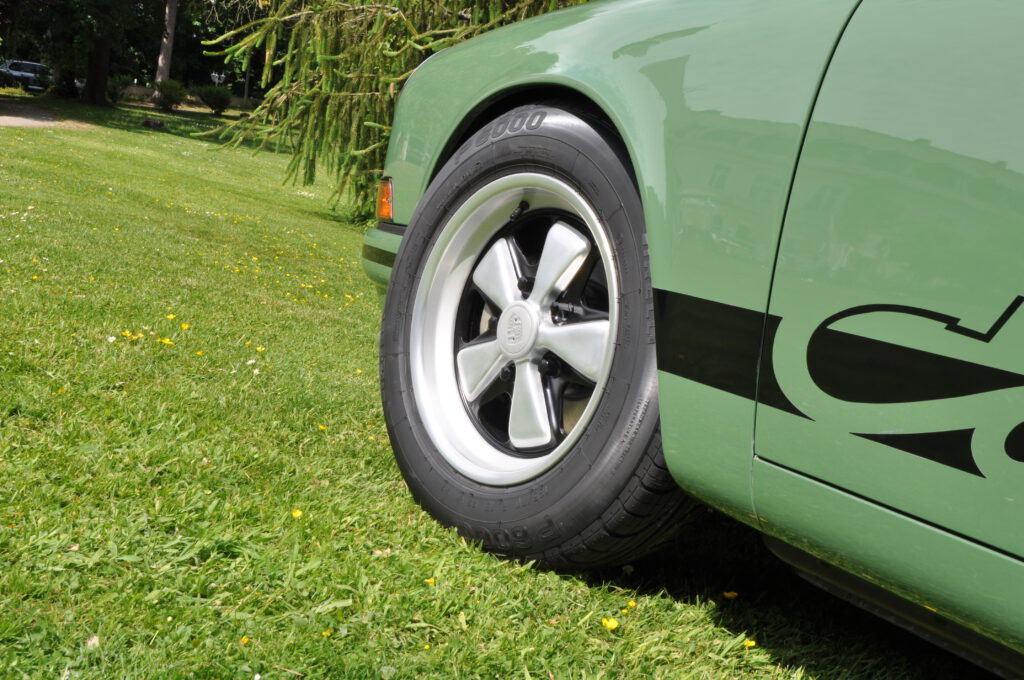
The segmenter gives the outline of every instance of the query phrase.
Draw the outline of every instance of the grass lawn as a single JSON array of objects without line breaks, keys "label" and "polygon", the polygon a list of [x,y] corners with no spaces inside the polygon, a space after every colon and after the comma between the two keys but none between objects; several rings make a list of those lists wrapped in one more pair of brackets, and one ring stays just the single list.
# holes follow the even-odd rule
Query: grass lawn
[{"label": "grass lawn", "polygon": [[[844,678],[920,680],[984,677],[979,670],[805,584],[769,558],[754,535],[714,514],[669,551],[621,570],[591,576],[555,573],[494,559],[432,522],[411,500],[392,461],[378,400],[375,336],[381,306],[359,263],[363,226],[344,221],[328,208],[329,186],[282,186],[285,156],[221,150],[186,133],[212,124],[206,115],[170,116],[128,107],[99,111],[36,99],[50,111],[87,123],[73,127],[0,128],[0,678],[556,678]],[[167,118],[168,130],[154,132],[137,125],[142,116]],[[615,631],[601,625],[609,616],[619,621]]]}]

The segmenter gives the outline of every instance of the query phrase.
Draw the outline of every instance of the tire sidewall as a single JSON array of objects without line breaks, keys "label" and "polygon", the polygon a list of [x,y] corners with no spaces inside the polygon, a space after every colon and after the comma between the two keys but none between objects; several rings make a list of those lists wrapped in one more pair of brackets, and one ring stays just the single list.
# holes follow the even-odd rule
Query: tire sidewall
[{"label": "tire sidewall", "polygon": [[[383,315],[381,343],[381,391],[390,438],[400,468],[415,499],[442,523],[457,527],[465,537],[480,541],[489,549],[520,556],[537,555],[579,535],[613,506],[657,431],[657,397],[650,288],[642,208],[627,157],[618,139],[597,120],[588,120],[558,106],[538,105],[516,108],[480,129],[454,154],[429,187],[411,221],[397,255]],[[554,176],[576,189],[591,205],[605,229],[613,250],[611,258],[619,280],[619,319],[609,376],[597,407],[581,436],[561,460],[539,476],[517,485],[497,487],[481,484],[457,472],[436,448],[420,418],[417,399],[431,399],[431,394],[417,395],[413,386],[409,353],[413,305],[423,264],[445,223],[468,196],[497,178],[520,172],[537,172]]]}]

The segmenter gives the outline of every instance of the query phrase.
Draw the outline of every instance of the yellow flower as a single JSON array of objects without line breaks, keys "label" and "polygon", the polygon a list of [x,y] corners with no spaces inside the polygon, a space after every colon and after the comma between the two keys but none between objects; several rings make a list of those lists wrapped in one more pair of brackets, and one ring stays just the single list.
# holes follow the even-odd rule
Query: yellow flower
[{"label": "yellow flower", "polygon": [[322,424],[318,424],[317,427],[320,431],[322,431],[326,430],[326,426]]},{"label": "yellow flower", "polygon": [[180,326],[182,331],[187,331],[190,327],[191,326],[187,323],[181,323]]},{"label": "yellow flower", "polygon": [[625,608],[624,608],[620,610],[620,613],[625,614],[627,614],[629,610]]},{"label": "yellow flower", "polygon": [[754,640],[752,639],[748,639],[744,641],[743,646],[748,649],[756,646],[757,644],[758,643]]},{"label": "yellow flower", "polygon": [[425,644],[423,647],[424,650],[428,650],[431,648],[430,644]]},{"label": "yellow flower", "polygon": [[250,638],[247,636],[242,636],[240,640],[241,644],[244,645],[248,644],[250,642]]},{"label": "yellow flower", "polygon": [[725,598],[730,599],[734,599],[738,597],[738,592],[732,591],[726,591],[722,593]]},{"label": "yellow flower", "polygon": [[177,317],[176,316],[176,315],[172,313],[168,314],[167,314],[165,318],[169,319],[167,320],[172,320]]},{"label": "yellow flower", "polygon": [[330,637],[332,634],[332,630],[328,629],[323,631],[322,631],[321,635],[324,637]]},{"label": "yellow flower", "polygon": [[436,581],[434,577],[430,577],[426,579],[425,578],[425,583],[432,586],[435,585]]},{"label": "yellow flower", "polygon": [[298,519],[302,517],[304,512],[300,509],[296,509],[291,510],[291,514],[293,518]]},{"label": "yellow flower", "polygon": [[261,346],[256,347],[256,349],[257,352],[261,352],[265,351],[265,348]]},{"label": "yellow flower", "polygon": [[619,626],[619,622],[615,618],[609,617],[601,619],[601,624],[610,631],[616,630]]},{"label": "yellow flower", "polygon": [[157,342],[167,345],[174,345],[175,343],[168,338],[164,337],[165,338],[159,338],[158,337]]},{"label": "yellow flower", "polygon": [[630,600],[628,603],[628,607],[630,608],[634,608],[638,605],[637,604],[635,600]]},{"label": "yellow flower", "polygon": [[198,350],[196,353],[197,356],[201,356],[203,355],[203,351],[202,350]]}]

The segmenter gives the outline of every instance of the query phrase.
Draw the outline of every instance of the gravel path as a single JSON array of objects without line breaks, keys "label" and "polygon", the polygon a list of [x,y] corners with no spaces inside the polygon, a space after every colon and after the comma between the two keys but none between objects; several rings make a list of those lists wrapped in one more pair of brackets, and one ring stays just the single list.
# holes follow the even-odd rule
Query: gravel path
[{"label": "gravel path", "polygon": [[86,128],[90,125],[76,121],[58,118],[27,102],[0,97],[0,127],[50,127],[73,128]]}]

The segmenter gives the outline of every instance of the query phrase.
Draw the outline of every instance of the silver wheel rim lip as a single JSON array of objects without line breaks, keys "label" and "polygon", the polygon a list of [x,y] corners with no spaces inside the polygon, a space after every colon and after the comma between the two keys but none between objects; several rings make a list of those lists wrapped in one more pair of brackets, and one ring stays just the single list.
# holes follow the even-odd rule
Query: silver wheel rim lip
[{"label": "silver wheel rim lip", "polygon": [[[474,192],[442,227],[425,260],[414,295],[410,332],[410,362],[413,396],[419,416],[433,444],[447,463],[472,481],[491,486],[508,486],[523,483],[544,473],[563,458],[583,434],[604,394],[615,349],[619,310],[619,285],[612,247],[604,226],[589,202],[573,187],[554,177],[537,173],[518,173],[496,179]],[[558,209],[572,213],[585,225],[598,249],[607,277],[610,331],[595,388],[579,420],[563,441],[552,451],[539,457],[517,458],[497,448],[482,435],[465,409],[455,367],[454,342],[457,310],[478,259],[495,236],[508,222],[508,217],[524,199],[531,209]]]}]

